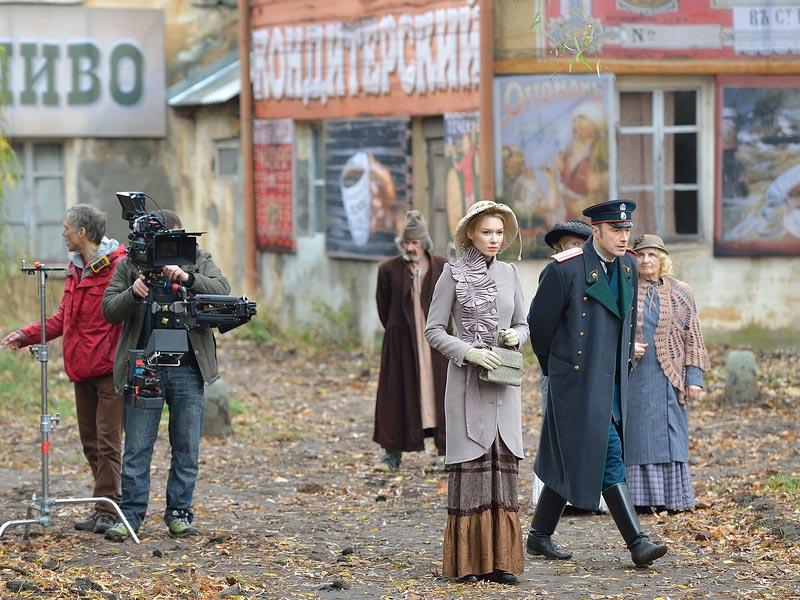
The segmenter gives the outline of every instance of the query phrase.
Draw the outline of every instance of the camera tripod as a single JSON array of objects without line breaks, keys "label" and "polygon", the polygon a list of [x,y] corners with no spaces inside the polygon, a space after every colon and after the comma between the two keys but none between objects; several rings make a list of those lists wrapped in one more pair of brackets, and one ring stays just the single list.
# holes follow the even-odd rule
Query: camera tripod
[{"label": "camera tripod", "polygon": [[[47,273],[51,271],[64,271],[64,266],[56,267],[37,262],[32,266],[27,266],[23,260],[21,271],[29,275],[36,274],[38,278],[38,290],[40,302],[40,312],[41,334],[40,344],[31,346],[30,350],[40,363],[41,412],[40,421],[41,471],[41,496],[37,498],[35,491],[27,508],[26,518],[7,521],[0,526],[0,538],[8,527],[19,525],[25,526],[24,540],[28,538],[30,526],[39,524],[44,528],[52,523],[51,510],[54,505],[89,503],[104,503],[110,505],[116,513],[137,545],[140,541],[116,502],[105,497],[69,498],[59,499],[50,497],[49,480],[50,432],[60,419],[58,412],[52,416],[49,412],[47,390],[47,367],[48,357],[45,326],[46,316],[46,303],[45,288]],[[34,517],[34,511],[39,514]]]}]

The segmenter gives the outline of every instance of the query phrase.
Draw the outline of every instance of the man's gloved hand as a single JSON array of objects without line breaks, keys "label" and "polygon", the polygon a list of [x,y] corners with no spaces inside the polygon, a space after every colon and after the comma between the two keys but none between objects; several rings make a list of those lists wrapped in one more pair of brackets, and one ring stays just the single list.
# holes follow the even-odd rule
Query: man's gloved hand
[{"label": "man's gloved hand", "polygon": [[479,348],[472,348],[465,354],[465,360],[488,370],[492,370],[500,366],[501,362],[500,356],[491,350]]},{"label": "man's gloved hand", "polygon": [[499,339],[502,343],[504,345],[508,347],[517,347],[519,344],[519,336],[517,332],[513,329],[504,329],[499,331]]}]

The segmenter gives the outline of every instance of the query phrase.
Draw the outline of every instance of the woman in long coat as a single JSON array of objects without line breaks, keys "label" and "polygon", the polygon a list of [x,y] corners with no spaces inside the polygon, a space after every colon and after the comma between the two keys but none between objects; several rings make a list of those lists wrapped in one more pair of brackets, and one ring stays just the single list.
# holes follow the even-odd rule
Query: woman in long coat
[{"label": "woman in long coat", "polygon": [[[457,227],[454,242],[461,258],[445,267],[435,289],[425,332],[429,344],[449,359],[445,400],[448,478],[448,518],[444,538],[443,575],[473,581],[482,578],[501,583],[516,583],[523,570],[522,540],[518,516],[518,461],[523,458],[520,387],[490,383],[479,379],[480,368],[493,369],[500,365],[500,356],[488,348],[495,344],[517,349],[529,336],[521,283],[516,266],[497,260],[496,255],[510,245],[519,232],[516,217],[508,206],[490,201],[481,201],[472,205]],[[447,333],[452,318],[460,337]]]},{"label": "woman in long coat", "polygon": [[635,351],[636,365],[630,376],[625,445],[625,457],[628,487],[635,506],[648,509],[652,507],[674,511],[691,509],[695,505],[688,463],[688,409],[691,402],[699,398],[703,384],[703,372],[709,368],[709,360],[704,344],[692,291],[687,284],[671,276],[671,263],[668,252],[660,236],[644,235],[635,242],[639,275],[638,318]]}]

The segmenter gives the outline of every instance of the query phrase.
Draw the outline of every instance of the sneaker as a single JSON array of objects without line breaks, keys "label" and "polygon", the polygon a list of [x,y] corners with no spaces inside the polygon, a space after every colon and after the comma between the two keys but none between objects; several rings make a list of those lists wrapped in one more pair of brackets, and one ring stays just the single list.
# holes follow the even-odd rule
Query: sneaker
[{"label": "sneaker", "polygon": [[93,531],[95,526],[95,522],[97,518],[98,514],[96,513],[91,513],[88,517],[74,522],[74,529],[81,531]]},{"label": "sneaker", "polygon": [[380,461],[381,464],[391,472],[397,472],[400,467],[402,456],[402,452],[398,451],[394,452],[387,452],[384,456]]},{"label": "sneaker", "polygon": [[128,530],[122,522],[118,521],[112,526],[106,529],[104,533],[104,538],[114,542],[124,542],[130,538],[130,534]]},{"label": "sneaker", "polygon": [[105,531],[114,526],[116,522],[116,518],[106,513],[99,513],[96,517],[93,529],[91,530],[95,533],[105,533]]},{"label": "sneaker", "polygon": [[175,537],[181,537],[197,535],[199,531],[191,525],[191,515],[188,510],[173,509],[169,514],[167,518],[167,523],[170,534]]}]

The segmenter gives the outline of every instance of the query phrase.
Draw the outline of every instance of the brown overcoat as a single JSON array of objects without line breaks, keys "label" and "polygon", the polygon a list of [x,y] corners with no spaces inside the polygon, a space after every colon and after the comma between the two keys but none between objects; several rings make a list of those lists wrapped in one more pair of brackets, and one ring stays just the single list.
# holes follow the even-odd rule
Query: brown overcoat
[{"label": "brown overcoat", "polygon": [[[380,319],[385,329],[382,346],[380,370],[376,402],[374,435],[373,440],[382,446],[387,452],[424,450],[424,435],[421,415],[417,347],[414,322],[412,288],[412,275],[403,259],[399,256],[387,260],[379,265],[376,292],[377,307]],[[444,411],[444,397],[448,361],[438,351],[431,349],[436,411],[436,426],[435,443],[440,455],[444,455],[446,446]],[[422,283],[421,302],[424,313],[423,323],[426,319],[436,283],[442,272],[446,259],[428,254],[430,267]]]}]

